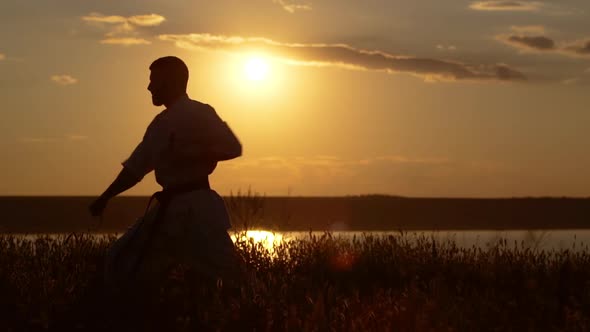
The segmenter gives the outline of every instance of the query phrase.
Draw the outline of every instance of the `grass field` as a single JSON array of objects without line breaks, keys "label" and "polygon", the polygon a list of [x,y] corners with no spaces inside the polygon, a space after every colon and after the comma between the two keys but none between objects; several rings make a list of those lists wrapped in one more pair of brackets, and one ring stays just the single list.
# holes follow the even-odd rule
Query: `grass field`
[{"label": "grass field", "polygon": [[[519,331],[586,331],[590,329],[590,254],[586,252],[555,251],[547,252],[524,249],[502,240],[488,251],[480,248],[462,249],[451,243],[438,243],[426,238],[409,242],[405,235],[380,237],[366,236],[349,240],[336,239],[328,233],[322,236],[282,243],[271,254],[260,244],[243,239],[235,244],[244,260],[247,279],[240,287],[229,289],[222,283],[206,287],[176,270],[157,291],[136,296],[135,301],[149,304],[141,315],[142,322],[156,330],[179,331],[203,330],[286,331]],[[53,238],[41,236],[35,239],[0,235],[0,329],[4,331],[34,331],[101,330],[100,324],[111,318],[121,327],[116,317],[106,317],[114,304],[105,299],[101,279],[104,254],[113,237],[76,236]]]}]

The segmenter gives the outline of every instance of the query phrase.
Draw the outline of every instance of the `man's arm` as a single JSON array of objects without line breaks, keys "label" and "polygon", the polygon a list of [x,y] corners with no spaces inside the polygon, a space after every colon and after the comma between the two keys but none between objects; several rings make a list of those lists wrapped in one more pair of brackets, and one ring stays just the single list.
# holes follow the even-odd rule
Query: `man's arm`
[{"label": "man's arm", "polygon": [[107,189],[95,202],[90,205],[89,210],[93,216],[101,216],[103,211],[106,206],[107,202],[112,198],[121,193],[131,188],[141,180],[125,167],[121,171],[117,177],[113,182]]},{"label": "man's arm", "polygon": [[117,177],[107,189],[94,203],[90,205],[89,210],[93,216],[100,216],[106,206],[108,200],[131,188],[143,179],[143,177],[154,169],[156,160],[166,142],[163,138],[167,135],[166,126],[162,126],[160,114],[152,120],[147,129],[142,140],[134,150],[128,159],[122,162],[123,168]]},{"label": "man's arm", "polygon": [[131,188],[141,180],[127,168],[123,166],[123,168],[117,177],[113,182],[101,196],[104,199],[108,200],[127,190]]},{"label": "man's arm", "polygon": [[206,144],[202,153],[205,160],[209,160],[222,161],[234,159],[242,155],[242,148],[241,144],[226,122],[222,122],[217,139],[213,140],[207,145]]},{"label": "man's arm", "polygon": [[238,139],[229,127],[226,122],[219,121],[219,124],[211,125],[215,129],[212,129],[212,134],[206,137],[205,141],[185,142],[179,146],[175,146],[173,157],[176,162],[199,161],[216,161],[214,162],[229,160],[236,158],[242,155],[242,145]]}]

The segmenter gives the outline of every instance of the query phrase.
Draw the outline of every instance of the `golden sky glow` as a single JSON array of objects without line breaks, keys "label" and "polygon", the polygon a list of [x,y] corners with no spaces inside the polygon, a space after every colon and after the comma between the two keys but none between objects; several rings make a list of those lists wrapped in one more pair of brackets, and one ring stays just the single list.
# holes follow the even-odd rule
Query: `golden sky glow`
[{"label": "golden sky glow", "polygon": [[[258,0],[242,4],[234,1],[196,2],[153,0],[132,4],[115,2],[62,0],[31,5],[15,0],[0,3],[0,94],[2,118],[0,142],[2,157],[0,195],[98,195],[111,182],[160,109],[152,105],[147,88],[150,62],[159,57],[172,54],[183,58],[190,68],[189,97],[212,105],[235,132],[243,144],[243,157],[220,164],[210,179],[215,190],[223,194],[249,187],[266,195],[337,195],[379,193],[412,196],[492,197],[521,196],[590,196],[590,111],[590,32],[587,27],[590,4],[586,0],[558,1],[376,1],[296,1]],[[127,195],[147,195],[159,189],[151,174]]]}]

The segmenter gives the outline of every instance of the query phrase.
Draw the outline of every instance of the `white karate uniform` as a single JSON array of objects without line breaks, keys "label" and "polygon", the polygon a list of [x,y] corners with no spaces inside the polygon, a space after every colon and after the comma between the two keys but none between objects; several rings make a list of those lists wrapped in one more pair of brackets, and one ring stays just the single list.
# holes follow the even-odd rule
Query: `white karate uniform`
[{"label": "white karate uniform", "polygon": [[[231,225],[229,216],[222,197],[212,189],[200,189],[174,196],[167,207],[163,220],[159,221],[153,236],[149,234],[154,222],[160,204],[156,201],[152,208],[142,217],[120,238],[113,244],[109,251],[105,268],[105,277],[108,283],[129,279],[132,269],[139,255],[144,255],[136,275],[130,277],[155,276],[164,272],[174,264],[188,264],[198,269],[201,274],[212,278],[223,277],[234,273],[238,261],[233,243],[227,232]],[[190,99],[185,96],[157,115],[148,127],[142,140],[130,156],[122,165],[140,179],[154,169],[157,181],[164,189],[183,184],[205,177],[212,173],[218,163],[215,159],[209,161],[198,158],[201,153],[209,151],[221,155],[224,160],[231,159],[241,155],[241,144],[224,121],[219,117],[211,106]]]}]

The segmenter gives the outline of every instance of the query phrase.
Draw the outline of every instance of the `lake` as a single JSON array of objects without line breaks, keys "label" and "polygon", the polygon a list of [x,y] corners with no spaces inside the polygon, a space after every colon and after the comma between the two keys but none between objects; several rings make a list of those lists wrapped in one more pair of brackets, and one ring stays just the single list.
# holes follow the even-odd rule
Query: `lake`
[{"label": "lake", "polygon": [[[444,244],[453,240],[458,247],[467,248],[475,247],[487,249],[502,240],[506,240],[507,248],[517,247],[521,249],[528,248],[548,251],[553,250],[558,251],[568,249],[574,251],[588,250],[590,242],[590,229],[579,229],[577,230],[457,230],[433,231],[404,231],[403,235],[398,231],[335,231],[331,232],[332,237],[351,241],[355,237],[361,239],[365,236],[373,236],[377,237],[386,236],[404,237],[410,241],[415,241],[423,236],[429,240],[433,239],[438,243]],[[272,251],[273,246],[285,241],[302,240],[309,240],[311,236],[320,237],[326,233],[320,231],[306,232],[276,232],[265,230],[249,230],[246,236],[257,243],[262,243],[264,247]],[[33,239],[38,235],[32,234],[15,234],[19,236],[23,236]],[[236,241],[236,233],[230,230],[231,239]],[[47,234],[53,237],[68,235],[64,233],[57,234]],[[106,233],[94,233],[99,236]]]},{"label": "lake", "polygon": [[[579,230],[513,230],[505,231],[501,230],[469,231],[462,230],[450,231],[416,231],[404,232],[403,236],[412,241],[422,237],[433,239],[439,243],[454,241],[458,247],[468,248],[475,247],[486,249],[505,239],[509,248],[527,248],[543,250],[587,250],[590,242],[590,230],[586,229]],[[308,239],[312,236],[321,237],[325,232],[274,232],[263,230],[253,230],[247,232],[247,236],[257,242],[262,242],[266,248],[272,249],[273,245],[285,241],[290,241],[296,239]],[[333,237],[351,240],[354,237],[361,238],[365,235],[378,236],[387,236],[392,235],[398,237],[403,235],[398,231],[337,231],[331,233]],[[231,237],[235,241],[235,234]]]}]

